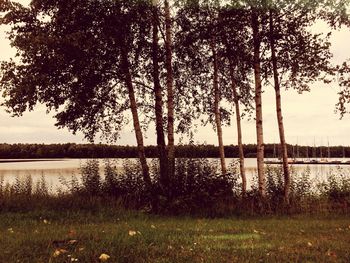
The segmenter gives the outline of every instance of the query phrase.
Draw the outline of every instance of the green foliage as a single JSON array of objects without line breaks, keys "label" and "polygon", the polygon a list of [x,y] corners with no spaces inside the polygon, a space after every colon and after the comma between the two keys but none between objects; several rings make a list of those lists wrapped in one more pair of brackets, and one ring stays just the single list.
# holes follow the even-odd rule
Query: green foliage
[{"label": "green foliage", "polygon": [[[129,107],[120,58],[121,49],[127,45],[129,49],[137,49],[131,58],[133,70],[137,68],[141,51],[139,48],[147,31],[143,28],[147,23],[147,1],[135,1],[89,1],[79,2],[75,1],[63,2],[33,1],[31,5],[27,7],[20,5],[11,5],[1,22],[11,25],[10,38],[14,47],[18,50],[17,59],[2,63],[0,85],[6,98],[5,104],[9,111],[15,115],[20,115],[27,110],[32,110],[37,103],[45,104],[48,110],[56,111],[57,127],[67,127],[73,132],[82,131],[88,140],[92,141],[97,134],[112,139],[117,138],[121,129],[128,121],[124,113]],[[130,43],[135,45],[130,47]]]},{"label": "green foliage", "polygon": [[110,161],[105,162],[104,180],[101,191],[104,193],[102,194],[115,198],[120,199],[125,207],[129,207],[138,208],[143,207],[147,205],[149,201],[149,193],[147,193],[146,188],[141,176],[141,169],[139,164],[129,160],[124,160],[122,168],[118,168]]},{"label": "green foliage", "polygon": [[92,196],[100,194],[101,186],[100,168],[99,161],[95,159],[94,159],[86,161],[87,162],[82,165],[81,170],[82,187],[81,190],[83,194],[87,194]]},{"label": "green foliage", "polygon": [[225,175],[221,175],[217,166],[217,164],[212,163],[206,159],[177,159],[175,169],[175,175],[171,182],[171,190],[170,194],[171,198],[170,202],[167,202],[163,208],[164,212],[174,214],[193,213],[191,212],[200,211],[208,214],[212,213],[214,214],[218,212],[218,207],[220,207],[219,203],[232,202],[236,193],[232,192],[237,183],[236,174],[230,173]]},{"label": "green foliage", "polygon": [[319,186],[321,194],[327,197],[332,203],[339,204],[346,207],[350,205],[350,177],[348,173],[347,173],[343,170],[339,168],[337,170],[333,171],[333,173],[322,183]]}]

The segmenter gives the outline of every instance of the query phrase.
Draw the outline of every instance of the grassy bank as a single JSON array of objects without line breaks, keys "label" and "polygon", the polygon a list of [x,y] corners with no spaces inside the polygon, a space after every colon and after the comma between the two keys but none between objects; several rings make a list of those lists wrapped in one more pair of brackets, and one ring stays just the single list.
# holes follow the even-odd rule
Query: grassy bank
[{"label": "grassy bank", "polygon": [[260,219],[248,218],[205,219],[196,218],[151,216],[140,213],[104,211],[94,213],[78,211],[66,213],[54,211],[42,211],[23,213],[1,213],[0,218],[0,262],[100,262],[99,258],[102,252],[110,256],[108,262],[350,262],[350,218],[345,216],[338,216],[334,217],[324,216],[320,218],[307,216],[258,218]]}]

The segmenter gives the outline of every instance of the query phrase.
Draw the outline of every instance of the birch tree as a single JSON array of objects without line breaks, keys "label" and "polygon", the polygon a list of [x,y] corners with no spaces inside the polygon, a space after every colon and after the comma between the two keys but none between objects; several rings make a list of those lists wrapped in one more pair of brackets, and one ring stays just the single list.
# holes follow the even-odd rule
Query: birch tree
[{"label": "birch tree", "polygon": [[273,85],[275,90],[276,104],[276,109],[280,140],[283,164],[284,180],[284,199],[289,204],[290,182],[290,177],[288,163],[288,156],[282,112],[281,91],[281,86],[287,88],[293,88],[301,92],[310,90],[310,84],[319,80],[325,80],[327,74],[331,73],[331,69],[329,62],[331,55],[329,49],[328,35],[316,34],[309,28],[317,22],[319,4],[299,1],[287,1],[277,2],[278,1],[269,3],[268,19],[269,29],[267,35],[268,44],[271,52],[270,59],[270,66],[273,79]]},{"label": "birch tree", "polygon": [[0,85],[5,97],[5,105],[10,113],[16,116],[22,115],[26,110],[33,110],[37,102],[46,105],[47,109],[56,113],[57,126],[61,128],[66,127],[74,133],[78,131],[82,131],[88,140],[93,141],[97,135],[101,135],[111,140],[117,140],[121,130],[128,122],[125,116],[125,111],[129,108],[131,112],[143,177],[149,192],[152,187],[144,149],[143,136],[139,118],[137,91],[134,85],[135,73],[139,68],[139,50],[144,44],[147,33],[144,26],[148,24],[146,3],[139,1],[118,1],[114,2],[106,1],[60,1],[56,2],[42,1],[33,1],[30,6],[26,8],[18,4],[9,5],[13,8],[3,19],[3,23],[11,25],[10,39],[13,45],[17,50],[17,59],[0,64],[2,76]]}]

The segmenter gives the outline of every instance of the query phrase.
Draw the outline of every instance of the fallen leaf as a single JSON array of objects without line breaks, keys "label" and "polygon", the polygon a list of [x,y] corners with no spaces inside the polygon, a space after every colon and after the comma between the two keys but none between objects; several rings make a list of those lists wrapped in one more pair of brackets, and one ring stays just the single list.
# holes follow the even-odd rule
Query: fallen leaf
[{"label": "fallen leaf", "polygon": [[64,254],[68,252],[67,250],[63,249],[56,249],[53,254],[53,257],[57,257],[61,255],[62,254]]},{"label": "fallen leaf", "polygon": [[337,257],[336,253],[332,251],[329,249],[328,250],[326,253],[327,256],[336,258]]},{"label": "fallen leaf", "polygon": [[138,233],[137,232],[133,230],[129,230],[129,234],[128,232],[129,236],[134,236]]},{"label": "fallen leaf", "polygon": [[110,259],[110,256],[108,254],[102,253],[99,258],[100,261],[105,262]]}]

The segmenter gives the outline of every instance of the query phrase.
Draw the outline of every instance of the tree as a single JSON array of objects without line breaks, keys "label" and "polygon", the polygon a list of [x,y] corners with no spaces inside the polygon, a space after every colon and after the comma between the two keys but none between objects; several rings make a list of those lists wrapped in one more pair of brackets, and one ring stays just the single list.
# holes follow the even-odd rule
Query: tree
[{"label": "tree", "polygon": [[218,139],[219,148],[220,156],[221,168],[222,174],[226,174],[227,172],[226,164],[225,159],[225,153],[224,149],[223,136],[221,119],[220,104],[220,100],[219,79],[218,56],[216,48],[216,39],[215,34],[212,38],[211,43],[211,47],[213,59],[213,79],[214,101],[214,109],[216,128]]},{"label": "tree", "polygon": [[165,0],[164,3],[165,22],[166,32],[165,42],[166,56],[166,66],[167,76],[166,74],[167,82],[167,116],[168,148],[168,171],[170,178],[174,177],[175,171],[175,151],[174,128],[174,86],[173,65],[172,59],[173,55],[172,48],[173,43],[172,38],[172,22],[170,6],[168,0]]},{"label": "tree", "polygon": [[160,21],[159,16],[158,1],[153,2],[152,11],[152,67],[153,65],[152,73],[154,89],[155,103],[154,109],[155,109],[156,126],[157,142],[158,150],[159,154],[160,172],[160,182],[163,189],[163,191],[166,195],[169,191],[169,185],[168,162],[168,157],[166,147],[164,127],[163,117],[163,99],[162,88],[160,80],[159,55],[159,29]]},{"label": "tree", "polygon": [[266,180],[264,170],[264,147],[263,126],[262,103],[262,93],[261,58],[261,40],[262,42],[261,34],[262,16],[261,12],[264,13],[263,7],[255,6],[254,5],[250,7],[251,9],[251,22],[253,45],[253,64],[255,84],[255,105],[256,117],[255,115],[256,123],[257,147],[257,161],[258,175],[259,193],[263,199],[266,195]]},{"label": "tree", "polygon": [[284,197],[288,204],[289,203],[290,181],[287,146],[285,136],[283,119],[281,103],[281,97],[280,88],[279,75],[277,61],[275,41],[274,16],[274,10],[270,9],[269,12],[270,42],[271,54],[272,68],[273,70],[274,84],[276,100],[276,108],[279,131],[281,150],[282,155],[284,178]]},{"label": "tree", "polygon": [[[200,113],[201,117],[208,118],[202,121],[205,124],[211,122],[215,128],[217,134],[219,147],[221,170],[222,174],[226,174],[227,172],[223,139],[222,132],[222,123],[229,119],[229,114],[220,104],[224,93],[225,85],[225,81],[221,73],[221,66],[223,59],[221,51],[222,47],[220,42],[218,33],[219,29],[218,24],[219,4],[215,1],[186,1],[179,13],[179,19],[180,31],[179,38],[183,47],[180,58],[190,71],[190,80],[183,85],[191,85],[194,98],[196,111]],[[206,83],[212,83],[212,86],[207,85]]]},{"label": "tree", "polygon": [[305,3],[301,1],[289,1],[277,2],[271,2],[268,7],[269,25],[269,29],[266,38],[271,52],[269,68],[273,78],[276,100],[276,109],[278,124],[283,165],[284,179],[284,199],[289,204],[290,178],[288,163],[288,154],[283,121],[282,111],[281,94],[280,89],[281,85],[287,88],[293,88],[301,92],[309,89],[309,84],[319,79],[324,80],[322,73],[330,73],[329,60],[331,56],[329,52],[329,45],[327,38],[313,33],[309,28],[316,22],[318,5],[317,3]]},{"label": "tree", "polygon": [[226,99],[234,104],[235,112],[236,116],[237,136],[239,159],[240,174],[242,179],[242,195],[245,196],[247,185],[247,181],[245,173],[244,156],[244,151],[241,122],[242,115],[240,105],[241,103],[245,108],[245,112],[250,114],[252,110],[251,102],[252,100],[252,88],[250,84],[251,66],[252,57],[249,47],[249,31],[250,21],[246,18],[249,17],[247,10],[236,4],[222,7],[220,11],[220,24],[218,28],[220,28],[220,37],[224,50],[223,55],[227,61],[228,77],[231,83],[231,91],[226,95]]},{"label": "tree", "polygon": [[[321,10],[321,15],[324,21],[325,21],[334,29],[338,29],[344,27],[350,28],[350,21],[349,4],[350,4],[349,0],[324,0]],[[350,102],[350,81],[349,72],[350,74],[349,58],[340,65],[337,65],[333,71],[338,75],[338,78],[334,80],[338,82],[341,89],[339,93],[339,100],[337,104],[336,103],[336,108],[342,118],[348,113],[347,106]]]},{"label": "tree", "polygon": [[140,126],[137,97],[133,83],[133,79],[138,68],[138,61],[145,37],[148,33],[145,29],[148,22],[146,9],[147,3],[140,1],[86,1],[82,2],[76,1],[33,1],[28,9],[18,4],[11,5],[11,9],[2,22],[13,25],[10,36],[13,46],[17,49],[19,62],[12,61],[2,63],[1,68],[2,75],[0,86],[4,92],[6,100],[4,104],[13,115],[20,115],[27,110],[32,110],[37,103],[44,103],[49,111],[56,111],[57,127],[68,127],[72,132],[82,131],[88,139],[92,141],[98,133],[114,140],[118,138],[119,132],[127,122],[124,112],[129,107],[132,113],[140,160],[146,186],[151,189],[151,181],[144,151],[142,130]]}]

